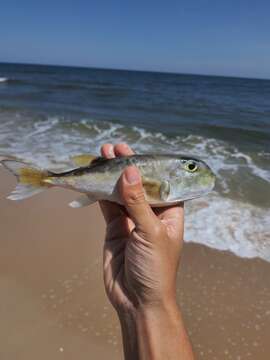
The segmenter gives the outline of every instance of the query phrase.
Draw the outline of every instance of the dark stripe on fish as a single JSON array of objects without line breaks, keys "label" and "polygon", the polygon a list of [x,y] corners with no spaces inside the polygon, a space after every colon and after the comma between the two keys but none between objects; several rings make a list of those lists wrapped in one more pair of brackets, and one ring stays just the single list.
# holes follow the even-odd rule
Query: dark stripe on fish
[{"label": "dark stripe on fish", "polygon": [[[162,160],[178,160],[184,163],[189,160],[200,161],[198,158],[190,157],[185,155],[165,154],[156,155],[150,154],[136,154],[134,155],[117,157],[110,159],[99,157],[95,159],[87,166],[69,170],[65,172],[59,173],[51,173],[51,175],[55,177],[78,176],[93,172],[94,171],[105,171],[112,170],[120,166],[124,169],[125,167],[134,165],[137,166],[144,165],[151,161],[153,162]],[[103,169],[98,169],[101,167]]]}]

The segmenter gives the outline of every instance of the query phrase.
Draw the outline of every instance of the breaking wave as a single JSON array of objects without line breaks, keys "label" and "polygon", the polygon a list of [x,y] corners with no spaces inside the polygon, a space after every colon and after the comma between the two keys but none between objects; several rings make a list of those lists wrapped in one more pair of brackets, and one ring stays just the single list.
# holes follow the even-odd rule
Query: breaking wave
[{"label": "breaking wave", "polygon": [[185,241],[190,242],[196,242],[220,250],[228,250],[241,257],[251,258],[258,257],[270,262],[270,211],[246,203],[224,198],[214,194],[205,199],[196,200],[186,203]]},{"label": "breaking wave", "polygon": [[[75,122],[61,117],[48,117],[44,119],[32,119],[19,113],[13,115],[2,113],[0,127],[0,154],[12,155],[46,168],[57,169],[63,169],[70,166],[70,156],[81,153],[99,153],[100,146],[106,142],[127,142],[132,145],[135,151],[143,153],[154,152],[181,153],[194,155],[203,158],[213,169],[217,176],[217,183],[216,192],[205,198],[186,203],[186,240],[200,243],[221,250],[228,250],[241,257],[259,257],[270,262],[270,217],[269,206],[265,194],[270,192],[270,177],[269,154],[264,152],[258,153],[239,150],[236,146],[222,140],[198,135],[176,136],[168,136],[160,132],[149,131],[140,127],[123,125],[115,122],[81,119]],[[261,192],[261,202],[257,201]]]}]

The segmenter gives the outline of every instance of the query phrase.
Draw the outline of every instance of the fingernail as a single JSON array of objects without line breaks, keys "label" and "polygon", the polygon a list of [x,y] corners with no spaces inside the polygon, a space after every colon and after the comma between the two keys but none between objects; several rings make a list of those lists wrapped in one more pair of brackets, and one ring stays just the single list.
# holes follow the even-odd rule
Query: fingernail
[{"label": "fingernail", "polygon": [[131,166],[126,169],[124,174],[125,178],[128,183],[133,185],[139,183],[140,179],[140,175],[139,172],[137,168],[133,166]]},{"label": "fingernail", "polygon": [[108,154],[109,158],[114,158],[114,150],[113,145],[111,145],[108,150]]}]

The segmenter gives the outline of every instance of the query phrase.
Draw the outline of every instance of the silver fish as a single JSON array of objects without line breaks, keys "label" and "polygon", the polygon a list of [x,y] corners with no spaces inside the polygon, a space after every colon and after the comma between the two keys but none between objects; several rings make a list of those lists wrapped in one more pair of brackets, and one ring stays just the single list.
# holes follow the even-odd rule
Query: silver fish
[{"label": "silver fish", "polygon": [[73,161],[81,166],[71,170],[59,173],[55,173],[50,171],[35,168],[25,163],[12,160],[3,160],[2,164],[16,176],[18,181],[17,187],[7,198],[15,201],[27,198],[48,188],[56,186],[58,187],[67,188],[83,193],[78,199],[70,203],[71,207],[79,207],[86,206],[99,200],[108,200],[121,204],[121,199],[117,190],[117,182],[126,166],[136,165],[140,171],[146,199],[152,206],[163,206],[170,205],[202,196],[208,193],[214,188],[215,180],[215,175],[206,163],[199,159],[187,156],[175,155],[168,154],[166,155],[137,155],[118,157],[111,159],[106,159],[101,157],[95,158],[89,155],[82,155],[74,157]]}]

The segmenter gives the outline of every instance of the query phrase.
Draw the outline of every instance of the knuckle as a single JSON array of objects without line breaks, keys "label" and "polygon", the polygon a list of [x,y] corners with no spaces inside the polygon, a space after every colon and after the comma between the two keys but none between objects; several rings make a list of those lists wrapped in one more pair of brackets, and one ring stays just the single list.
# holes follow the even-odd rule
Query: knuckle
[{"label": "knuckle", "polygon": [[141,191],[131,191],[125,194],[126,195],[125,197],[126,205],[132,206],[133,205],[137,205],[144,204],[145,202],[145,198],[143,190],[139,190]]}]

